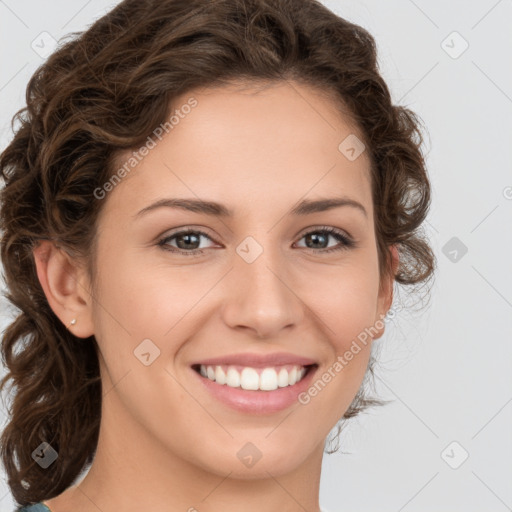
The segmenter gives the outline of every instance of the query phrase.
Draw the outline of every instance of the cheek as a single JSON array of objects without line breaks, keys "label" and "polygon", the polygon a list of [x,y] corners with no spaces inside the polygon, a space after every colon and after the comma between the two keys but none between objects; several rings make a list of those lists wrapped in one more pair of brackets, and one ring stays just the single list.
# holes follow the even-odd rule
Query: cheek
[{"label": "cheek", "polygon": [[100,330],[109,339],[119,339],[117,335],[113,337],[107,336],[106,329],[130,337],[132,345],[145,338],[164,339],[169,332],[192,310],[198,301],[208,290],[211,286],[208,279],[194,279],[192,270],[152,263],[148,266],[148,261],[133,253],[119,251],[115,257],[105,254],[102,261],[100,284],[98,292],[101,304],[98,308]]},{"label": "cheek", "polygon": [[338,354],[344,352],[357,337],[364,338],[364,334],[375,323],[378,295],[378,274],[371,266],[351,266],[325,276],[319,281],[310,295],[311,301],[314,306],[316,315],[321,318],[325,325],[325,333]]},{"label": "cheek", "polygon": [[94,311],[95,335],[105,362],[106,389],[116,386],[121,402],[143,423],[153,423],[152,428],[158,430],[162,416],[169,420],[177,415],[187,401],[187,394],[174,378],[174,368],[170,364],[170,373],[166,371],[167,362],[175,357],[190,326],[187,315],[204,293],[207,283],[188,282],[181,272],[171,270],[156,266],[142,266],[140,261],[132,255],[105,251],[101,263]]},{"label": "cheek", "polygon": [[322,321],[323,329],[329,348],[325,364],[319,370],[301,402],[317,420],[319,425],[334,425],[343,415],[350,405],[360,387],[367,369],[371,353],[372,338],[371,329],[375,322],[375,314],[377,303],[377,285],[372,278],[361,276],[355,272],[330,281],[329,285],[324,288],[316,288],[315,313]]}]

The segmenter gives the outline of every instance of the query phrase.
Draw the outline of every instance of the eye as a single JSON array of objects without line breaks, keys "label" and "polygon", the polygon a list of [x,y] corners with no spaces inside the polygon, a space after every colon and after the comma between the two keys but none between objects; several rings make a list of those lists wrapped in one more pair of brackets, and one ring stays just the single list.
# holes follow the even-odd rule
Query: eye
[{"label": "eye", "polygon": [[[334,251],[344,250],[355,247],[355,242],[342,232],[330,227],[325,227],[313,230],[306,233],[301,239],[305,239],[307,244],[312,244],[307,246],[308,249],[317,249],[322,253],[328,253]],[[335,239],[339,244],[329,247],[329,238]],[[319,244],[323,247],[318,247]]]},{"label": "eye", "polygon": [[[201,238],[205,238],[212,241],[211,237],[202,231],[196,230],[183,230],[162,238],[158,243],[163,249],[172,252],[177,252],[189,256],[199,255],[203,253],[203,249],[198,247],[201,242]],[[177,245],[173,245],[174,240]]]},{"label": "eye", "polygon": [[[344,250],[357,246],[352,239],[342,232],[330,227],[323,227],[310,231],[303,235],[301,239],[306,239],[306,248],[321,253]],[[158,241],[158,246],[162,247],[164,250],[189,256],[197,256],[203,254],[205,247],[200,248],[202,238],[213,241],[211,237],[206,233],[200,230],[196,230],[186,229],[166,236]],[[337,240],[338,244],[329,247],[329,239]]]}]

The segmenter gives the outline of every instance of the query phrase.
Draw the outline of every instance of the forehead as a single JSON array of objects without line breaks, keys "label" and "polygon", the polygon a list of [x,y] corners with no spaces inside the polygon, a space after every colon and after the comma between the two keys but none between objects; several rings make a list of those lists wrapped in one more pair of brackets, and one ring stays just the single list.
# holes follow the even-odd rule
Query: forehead
[{"label": "forehead", "polygon": [[[133,210],[144,202],[167,195],[218,199],[229,204],[236,200],[245,205],[252,204],[267,208],[269,204],[295,203],[303,197],[349,194],[366,205],[371,214],[370,163],[365,151],[356,160],[350,160],[340,149],[340,144],[349,137],[363,137],[349,117],[340,113],[340,105],[327,95],[311,87],[291,82],[284,82],[276,85],[246,84],[192,90],[174,99],[169,117],[172,121],[160,137],[150,136],[154,141],[150,150],[109,194],[110,207]],[[118,156],[116,169],[127,162],[132,152],[126,152]]]}]

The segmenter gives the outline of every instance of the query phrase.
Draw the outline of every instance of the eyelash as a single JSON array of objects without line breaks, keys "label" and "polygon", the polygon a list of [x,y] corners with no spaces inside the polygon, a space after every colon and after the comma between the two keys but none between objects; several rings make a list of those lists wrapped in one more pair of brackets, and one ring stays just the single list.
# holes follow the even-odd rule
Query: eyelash
[{"label": "eyelash", "polygon": [[[302,235],[301,239],[312,233],[318,233],[327,234],[333,236],[338,242],[342,242],[341,245],[326,249],[317,249],[305,248],[311,251],[319,252],[323,254],[350,249],[356,247],[356,243],[351,239],[334,228],[328,227],[321,227],[307,232]],[[186,251],[173,247],[171,250],[167,244],[169,241],[181,235],[192,234],[201,235],[206,237],[213,241],[208,234],[200,230],[184,230],[172,234],[163,238],[158,241],[157,245],[164,250],[174,253],[178,253],[188,256],[199,256],[204,253],[204,249],[197,249]]]}]

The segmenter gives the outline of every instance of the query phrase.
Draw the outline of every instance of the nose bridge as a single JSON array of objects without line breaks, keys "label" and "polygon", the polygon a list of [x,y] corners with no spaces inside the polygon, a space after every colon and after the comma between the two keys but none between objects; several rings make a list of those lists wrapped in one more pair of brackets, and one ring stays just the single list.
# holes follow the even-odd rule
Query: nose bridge
[{"label": "nose bridge", "polygon": [[266,235],[264,244],[260,244],[254,237],[248,237],[237,246],[234,258],[234,267],[230,277],[231,281],[228,288],[224,310],[224,320],[230,327],[237,328],[245,327],[254,331],[261,337],[274,336],[282,329],[296,324],[300,321],[302,313],[301,302],[293,292],[286,267],[278,247],[269,247],[271,235]]}]

